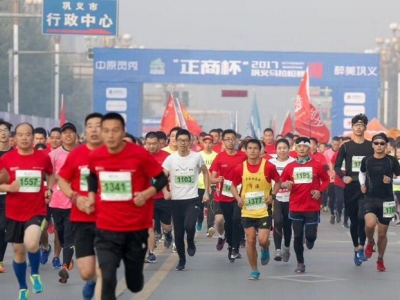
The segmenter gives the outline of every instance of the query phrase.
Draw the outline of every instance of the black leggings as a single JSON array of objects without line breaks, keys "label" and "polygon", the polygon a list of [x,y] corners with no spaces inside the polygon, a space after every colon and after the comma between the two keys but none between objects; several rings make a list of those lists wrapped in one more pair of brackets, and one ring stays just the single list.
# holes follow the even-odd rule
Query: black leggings
[{"label": "black leggings", "polygon": [[284,243],[285,247],[289,247],[290,245],[292,233],[291,222],[289,218],[289,202],[283,202],[276,200],[274,202],[273,221],[274,219],[274,231],[273,235],[274,239],[275,249],[281,249],[282,241],[282,232],[284,237]]},{"label": "black leggings", "polygon": [[0,262],[3,262],[5,254],[7,247],[7,243],[5,239],[5,236],[7,224],[7,220],[5,214],[5,209],[0,209]]},{"label": "black leggings", "polygon": [[336,212],[341,215],[343,211],[344,201],[344,188],[338,186],[334,186],[334,191],[336,199]]},{"label": "black leggings", "polygon": [[232,202],[219,202],[219,204],[223,214],[225,222],[224,225],[226,240],[229,246],[236,249],[239,249],[240,243],[240,239],[242,236],[241,232],[243,231],[241,224],[241,210],[238,205],[236,200]]},{"label": "black leggings", "polygon": [[199,223],[203,223],[204,219],[204,208],[203,197],[205,193],[205,189],[198,189],[199,199],[198,197],[199,202],[198,200],[199,211],[200,210],[197,218],[197,222]]},{"label": "black leggings", "polygon": [[298,263],[304,264],[304,248],[303,244],[304,234],[307,241],[311,243],[315,242],[317,237],[317,232],[319,217],[319,212],[306,212],[302,213],[296,212],[291,212],[290,216],[292,220],[292,224],[294,237],[294,248],[296,256]]},{"label": "black leggings", "polygon": [[328,193],[329,201],[328,203],[330,211],[332,216],[335,215],[335,205],[337,201],[336,198],[335,192],[335,188],[333,183],[330,183],[328,189]]},{"label": "black leggings", "polygon": [[350,227],[350,233],[352,238],[353,246],[356,247],[365,245],[366,237],[365,229],[364,208],[364,196],[361,192],[360,185],[358,182],[353,182],[346,185],[344,191],[345,213],[349,217],[351,222]]},{"label": "black leggings", "polygon": [[197,218],[199,213],[198,204],[198,198],[192,198],[194,199],[180,200],[171,200],[171,209],[173,224],[174,231],[175,243],[180,260],[186,261],[185,249],[184,236],[186,231],[188,245],[189,244],[194,243],[194,240],[196,228],[195,229]]}]

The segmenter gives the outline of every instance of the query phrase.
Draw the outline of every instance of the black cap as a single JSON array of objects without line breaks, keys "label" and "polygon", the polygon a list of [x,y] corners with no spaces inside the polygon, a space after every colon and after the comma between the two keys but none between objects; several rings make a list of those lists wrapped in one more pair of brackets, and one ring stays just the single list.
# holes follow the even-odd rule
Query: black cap
[{"label": "black cap", "polygon": [[61,129],[61,133],[68,129],[69,129],[75,132],[76,133],[77,133],[77,129],[76,129],[75,125],[71,124],[73,123],[68,122],[66,123],[63,125],[62,125]]}]

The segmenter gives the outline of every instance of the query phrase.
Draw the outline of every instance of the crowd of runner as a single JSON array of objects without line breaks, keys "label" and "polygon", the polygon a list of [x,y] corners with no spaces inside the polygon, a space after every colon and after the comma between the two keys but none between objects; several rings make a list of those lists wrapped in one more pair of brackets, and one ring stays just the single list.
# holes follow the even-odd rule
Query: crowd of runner
[{"label": "crowd of runner", "polygon": [[[39,273],[40,266],[48,263],[51,255],[53,268],[59,270],[59,283],[66,284],[75,265],[85,283],[82,290],[82,299],[114,300],[117,283],[117,271],[122,260],[125,267],[125,278],[128,289],[136,293],[144,287],[143,263],[155,263],[157,259],[154,250],[160,240],[180,257],[176,271],[186,270],[187,258],[196,255],[196,232],[202,232],[206,214],[206,236],[210,238],[216,235],[216,251],[222,251],[227,244],[227,256],[230,263],[242,258],[241,249],[246,248],[250,269],[249,280],[256,280],[260,277],[257,248],[259,248],[261,265],[268,265],[274,247],[273,259],[278,262],[289,262],[291,255],[291,240],[296,258],[296,273],[305,273],[304,246],[311,251],[316,241],[321,210],[330,212],[330,224],[341,224],[350,230],[354,251],[352,255],[355,265],[359,266],[370,258],[377,247],[377,271],[385,271],[384,258],[389,223],[398,213],[395,198],[400,199],[400,152],[395,151],[395,141],[382,133],[376,134],[369,142],[364,136],[368,120],[365,115],[356,115],[352,120],[353,137],[333,137],[331,144],[318,143],[318,139],[290,134],[276,136],[271,128],[265,129],[262,138],[242,137],[233,130],[214,129],[197,137],[185,129],[175,127],[167,134],[163,132],[149,132],[143,139],[134,137],[126,132],[124,118],[118,113],[92,113],[85,118],[85,133],[79,137],[76,127],[71,122],[50,130],[35,128],[30,123],[22,123],[15,126],[0,119],[0,273],[5,273],[4,258],[8,242],[12,244],[14,254],[12,264],[19,285],[18,300],[30,299],[27,278],[28,264],[32,293],[41,293],[45,289]],[[48,235],[54,233],[54,245],[50,244]]]}]

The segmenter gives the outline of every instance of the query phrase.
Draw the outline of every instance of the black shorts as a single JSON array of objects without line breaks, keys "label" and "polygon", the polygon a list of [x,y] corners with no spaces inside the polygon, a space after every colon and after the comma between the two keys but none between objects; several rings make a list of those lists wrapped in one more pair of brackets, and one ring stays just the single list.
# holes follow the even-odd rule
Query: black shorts
[{"label": "black shorts", "polygon": [[74,244],[74,240],[72,231],[71,227],[71,223],[70,219],[71,209],[66,209],[52,208],[52,215],[54,223],[55,228],[58,233],[58,235],[60,242],[61,247],[65,248],[72,247]]},{"label": "black shorts", "polygon": [[0,231],[4,233],[6,231],[8,220],[5,215],[5,209],[0,209]]},{"label": "black shorts", "polygon": [[167,225],[171,225],[171,202],[170,200],[160,199],[155,199],[154,202],[154,219],[156,219],[160,220],[163,224]]},{"label": "black shorts", "polygon": [[85,222],[71,222],[72,233],[74,237],[75,253],[77,259],[81,258],[95,255],[94,247],[95,231],[95,223]]},{"label": "black shorts", "polygon": [[220,202],[219,202],[214,199],[215,200],[210,200],[210,206],[214,213],[214,215],[222,215],[223,213],[221,207]]},{"label": "black shorts", "polygon": [[52,215],[52,209],[48,206],[50,205],[46,205],[47,207],[47,214],[45,218],[48,223],[52,222],[51,221]]},{"label": "black shorts", "polygon": [[254,218],[242,217],[241,220],[241,222],[244,229],[253,227],[257,229],[266,229],[271,230],[272,224],[272,217],[270,216],[266,217],[260,218]]},{"label": "black shorts", "polygon": [[35,225],[39,226],[43,231],[43,228],[45,224],[45,216],[36,216],[25,222],[21,222],[13,220],[8,219],[8,221],[6,229],[6,241],[10,243],[22,244],[24,241],[25,230],[31,225]]},{"label": "black shorts", "polygon": [[392,218],[384,218],[383,215],[383,202],[387,202],[394,201],[394,199],[386,199],[386,201],[377,198],[373,198],[369,196],[366,196],[365,198],[364,211],[364,215],[371,213],[375,215],[377,218],[380,224],[385,225],[389,225]]},{"label": "black shorts", "polygon": [[[134,285],[142,289],[144,284],[143,270],[145,258],[147,251],[148,229],[130,232],[115,232],[97,229],[96,228],[95,245],[99,266],[103,273],[110,271],[116,272],[116,270],[120,265],[121,260],[124,260],[125,272],[125,277],[128,287]],[[113,274],[114,277],[117,274]],[[136,282],[130,282],[134,280]]]},{"label": "black shorts", "polygon": [[320,223],[320,212],[294,212],[290,211],[289,214],[289,218],[294,222],[304,222],[304,225],[316,225]]}]

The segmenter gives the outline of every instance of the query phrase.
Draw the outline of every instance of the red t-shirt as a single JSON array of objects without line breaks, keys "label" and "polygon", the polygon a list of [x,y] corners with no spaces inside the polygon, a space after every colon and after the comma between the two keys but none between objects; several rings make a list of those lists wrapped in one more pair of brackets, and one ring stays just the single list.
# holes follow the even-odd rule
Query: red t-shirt
[{"label": "red t-shirt", "polygon": [[[266,181],[271,184],[271,180],[273,180],[277,183],[280,179],[280,177],[276,169],[275,165],[274,165],[267,161],[265,164],[264,173]],[[243,164],[244,163],[240,164],[233,170],[232,181],[235,186],[242,184],[243,171],[244,169]],[[261,166],[261,160],[260,163],[255,165],[252,165],[248,163],[247,164],[248,171],[251,173],[257,173]]]},{"label": "red t-shirt", "polygon": [[267,153],[268,154],[266,154],[262,157],[268,161],[273,158],[272,157],[272,156]]},{"label": "red t-shirt", "polygon": [[[333,172],[335,176],[334,181],[334,185],[340,187],[344,188],[345,186],[345,184],[341,178],[334,172]],[[331,163],[334,165],[336,161],[339,151],[336,151],[333,156],[331,160]],[[346,172],[343,168],[342,172],[345,174]]]},{"label": "red t-shirt", "polygon": [[221,153],[222,151],[222,143],[217,143],[219,144],[213,144],[212,149],[214,152]]},{"label": "red t-shirt", "polygon": [[[87,177],[89,174],[89,167],[88,165],[89,155],[92,151],[85,144],[78,147],[71,152],[69,154],[64,164],[60,170],[58,175],[62,178],[71,183],[72,190],[77,192],[81,195],[87,197],[88,194]],[[79,210],[76,205],[73,204],[71,208],[71,213],[70,220],[73,222],[96,222],[95,213],[89,215],[86,213]]]},{"label": "red t-shirt", "polygon": [[[152,154],[152,155],[158,163],[162,166],[162,164],[165,160],[170,154],[168,152],[161,150],[155,154]],[[164,198],[163,192],[161,191],[154,196],[154,200],[159,200]]]},{"label": "red t-shirt", "polygon": [[34,153],[30,155],[20,155],[16,149],[3,155],[1,159],[10,176],[9,185],[18,178],[20,182],[20,188],[19,192],[13,193],[7,193],[6,204],[6,218],[20,222],[25,222],[36,216],[46,216],[47,212],[47,207],[45,201],[45,187],[44,182],[45,178],[45,174],[53,174],[53,167],[49,156],[42,151],[34,149]]},{"label": "red t-shirt", "polygon": [[[227,152],[222,152],[217,155],[212,164],[210,168],[210,173],[215,172],[217,173],[217,177],[222,176],[228,180],[232,180],[232,171],[240,164],[247,159],[247,155],[241,151],[237,151],[237,153],[233,155],[229,155]],[[216,188],[216,192],[214,195],[214,199],[218,202],[231,202],[235,201],[235,199],[222,194],[223,182],[221,183],[217,183]]]},{"label": "red t-shirt", "polygon": [[312,153],[310,151],[310,157],[311,157],[316,161],[317,161],[323,165],[324,166],[328,165],[327,161],[325,157],[322,153],[318,152]]},{"label": "red t-shirt", "polygon": [[297,154],[296,150],[292,150],[290,151],[289,152],[289,156],[295,158],[297,158]]},{"label": "red t-shirt", "polygon": [[276,154],[276,152],[275,143],[271,144],[267,144],[265,145],[265,149],[267,154]]},{"label": "red t-shirt", "polygon": [[148,199],[142,207],[137,207],[133,200],[133,196],[135,192],[140,192],[150,187],[151,178],[155,177],[161,174],[163,170],[160,165],[150,154],[147,150],[135,144],[127,143],[120,153],[114,154],[110,154],[106,146],[103,146],[93,151],[89,156],[89,168],[91,172],[95,174],[99,180],[99,190],[96,201],[96,225],[99,229],[118,232],[126,232],[144,230],[152,227],[154,208],[153,199]]},{"label": "red t-shirt", "polygon": [[[313,212],[320,211],[320,206],[322,197],[318,200],[313,200],[311,193],[312,190],[319,190],[323,193],[329,185],[329,176],[321,164],[313,159],[310,160],[310,161],[304,164],[300,164],[295,161],[288,164],[283,171],[281,178],[283,183],[287,181],[292,181],[293,185],[290,193],[289,204],[289,210],[296,212]],[[295,171],[302,173],[307,173],[307,171],[294,168],[308,168],[312,167],[312,178],[310,183],[296,183],[296,181],[304,180],[305,177],[295,180]]]}]

